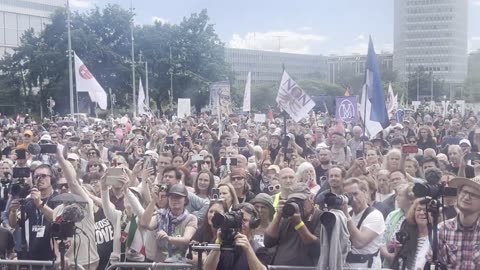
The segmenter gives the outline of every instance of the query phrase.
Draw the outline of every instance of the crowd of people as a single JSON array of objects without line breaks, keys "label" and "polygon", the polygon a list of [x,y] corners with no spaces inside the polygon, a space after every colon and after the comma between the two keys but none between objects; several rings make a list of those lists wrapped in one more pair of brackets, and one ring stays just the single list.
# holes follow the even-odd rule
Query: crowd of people
[{"label": "crowd of people", "polygon": [[[426,264],[441,264],[451,269],[480,270],[480,123],[474,113],[444,115],[410,110],[401,121],[392,118],[388,127],[370,139],[361,125],[341,123],[323,113],[311,113],[309,117],[297,123],[290,119],[284,122],[281,116],[257,123],[248,115],[232,115],[221,120],[205,113],[185,118],[119,118],[74,120],[60,117],[37,122],[28,116],[19,121],[5,117],[0,120],[1,235],[0,254],[1,259],[36,260],[59,260],[62,247],[66,245],[66,263],[80,265],[85,269],[104,269],[114,262],[153,262],[202,264],[204,269],[266,269],[267,265],[310,266],[320,269],[364,268],[423,269]],[[212,244],[202,257],[190,247],[197,244]],[[67,228],[73,224],[70,236]]]}]

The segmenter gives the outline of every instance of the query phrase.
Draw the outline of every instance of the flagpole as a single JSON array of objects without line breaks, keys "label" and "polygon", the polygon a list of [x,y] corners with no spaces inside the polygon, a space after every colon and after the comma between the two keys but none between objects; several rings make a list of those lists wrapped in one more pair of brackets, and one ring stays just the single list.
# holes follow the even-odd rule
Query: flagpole
[{"label": "flagpole", "polygon": [[[367,105],[368,89],[368,85],[369,84],[365,83],[365,88],[363,100],[364,104],[363,124],[363,138],[361,139],[365,140],[366,134],[366,129],[367,129],[366,125],[366,121],[367,115],[366,116],[367,110]],[[363,149],[362,150],[364,157],[365,155],[365,141],[363,141],[362,146]]]},{"label": "flagpole", "polygon": [[132,78],[132,82],[133,102],[133,116],[135,119],[136,115],[136,110],[137,110],[136,106],[136,102],[135,75],[135,59],[134,52],[135,54],[134,44],[134,19],[133,4],[133,0],[131,0],[131,16],[132,14],[131,23],[131,60]]},{"label": "flagpole", "polygon": [[149,83],[148,78],[149,80],[148,73],[148,62],[149,61],[145,60],[145,77],[146,77],[145,79],[146,83],[145,87],[146,103],[148,106],[148,107],[150,106],[149,99]]},{"label": "flagpole", "polygon": [[[74,116],[75,109],[74,106],[74,100],[73,79],[72,58],[72,52],[71,31],[71,22],[70,9],[70,5],[69,0],[67,0],[67,26],[68,46],[68,55],[69,75],[69,84],[70,104],[70,113],[73,118]],[[77,111],[78,109],[78,105],[77,106]],[[78,103],[78,99],[77,102]]]}]

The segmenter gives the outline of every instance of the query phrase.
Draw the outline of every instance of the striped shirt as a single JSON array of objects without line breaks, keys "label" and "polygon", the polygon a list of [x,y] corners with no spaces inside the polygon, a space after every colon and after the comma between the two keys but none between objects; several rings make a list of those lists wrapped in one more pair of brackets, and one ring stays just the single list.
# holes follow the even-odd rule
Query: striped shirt
[{"label": "striped shirt", "polygon": [[446,221],[439,224],[438,228],[439,238],[439,258],[445,262],[448,266],[448,269],[460,270],[476,270],[480,269],[480,218],[477,222],[476,225],[468,228],[461,225],[457,217]]}]

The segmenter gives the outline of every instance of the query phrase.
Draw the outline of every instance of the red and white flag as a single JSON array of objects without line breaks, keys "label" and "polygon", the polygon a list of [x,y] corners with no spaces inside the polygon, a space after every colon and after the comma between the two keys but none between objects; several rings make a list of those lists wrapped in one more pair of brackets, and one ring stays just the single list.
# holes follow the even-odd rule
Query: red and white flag
[{"label": "red and white flag", "polygon": [[76,88],[77,92],[88,92],[89,96],[92,101],[97,103],[99,107],[103,110],[107,110],[107,94],[80,58],[75,54],[75,72]]}]

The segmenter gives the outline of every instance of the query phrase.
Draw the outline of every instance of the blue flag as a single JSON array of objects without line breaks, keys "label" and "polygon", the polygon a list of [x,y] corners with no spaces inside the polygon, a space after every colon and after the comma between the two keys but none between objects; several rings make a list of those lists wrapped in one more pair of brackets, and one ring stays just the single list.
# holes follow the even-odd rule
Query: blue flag
[{"label": "blue flag", "polygon": [[367,87],[368,98],[371,104],[370,119],[371,121],[378,122],[385,129],[389,124],[389,119],[385,102],[385,97],[384,92],[382,88],[380,71],[377,58],[371,37],[370,37],[369,41],[368,52],[366,63],[366,67],[365,84]]}]

